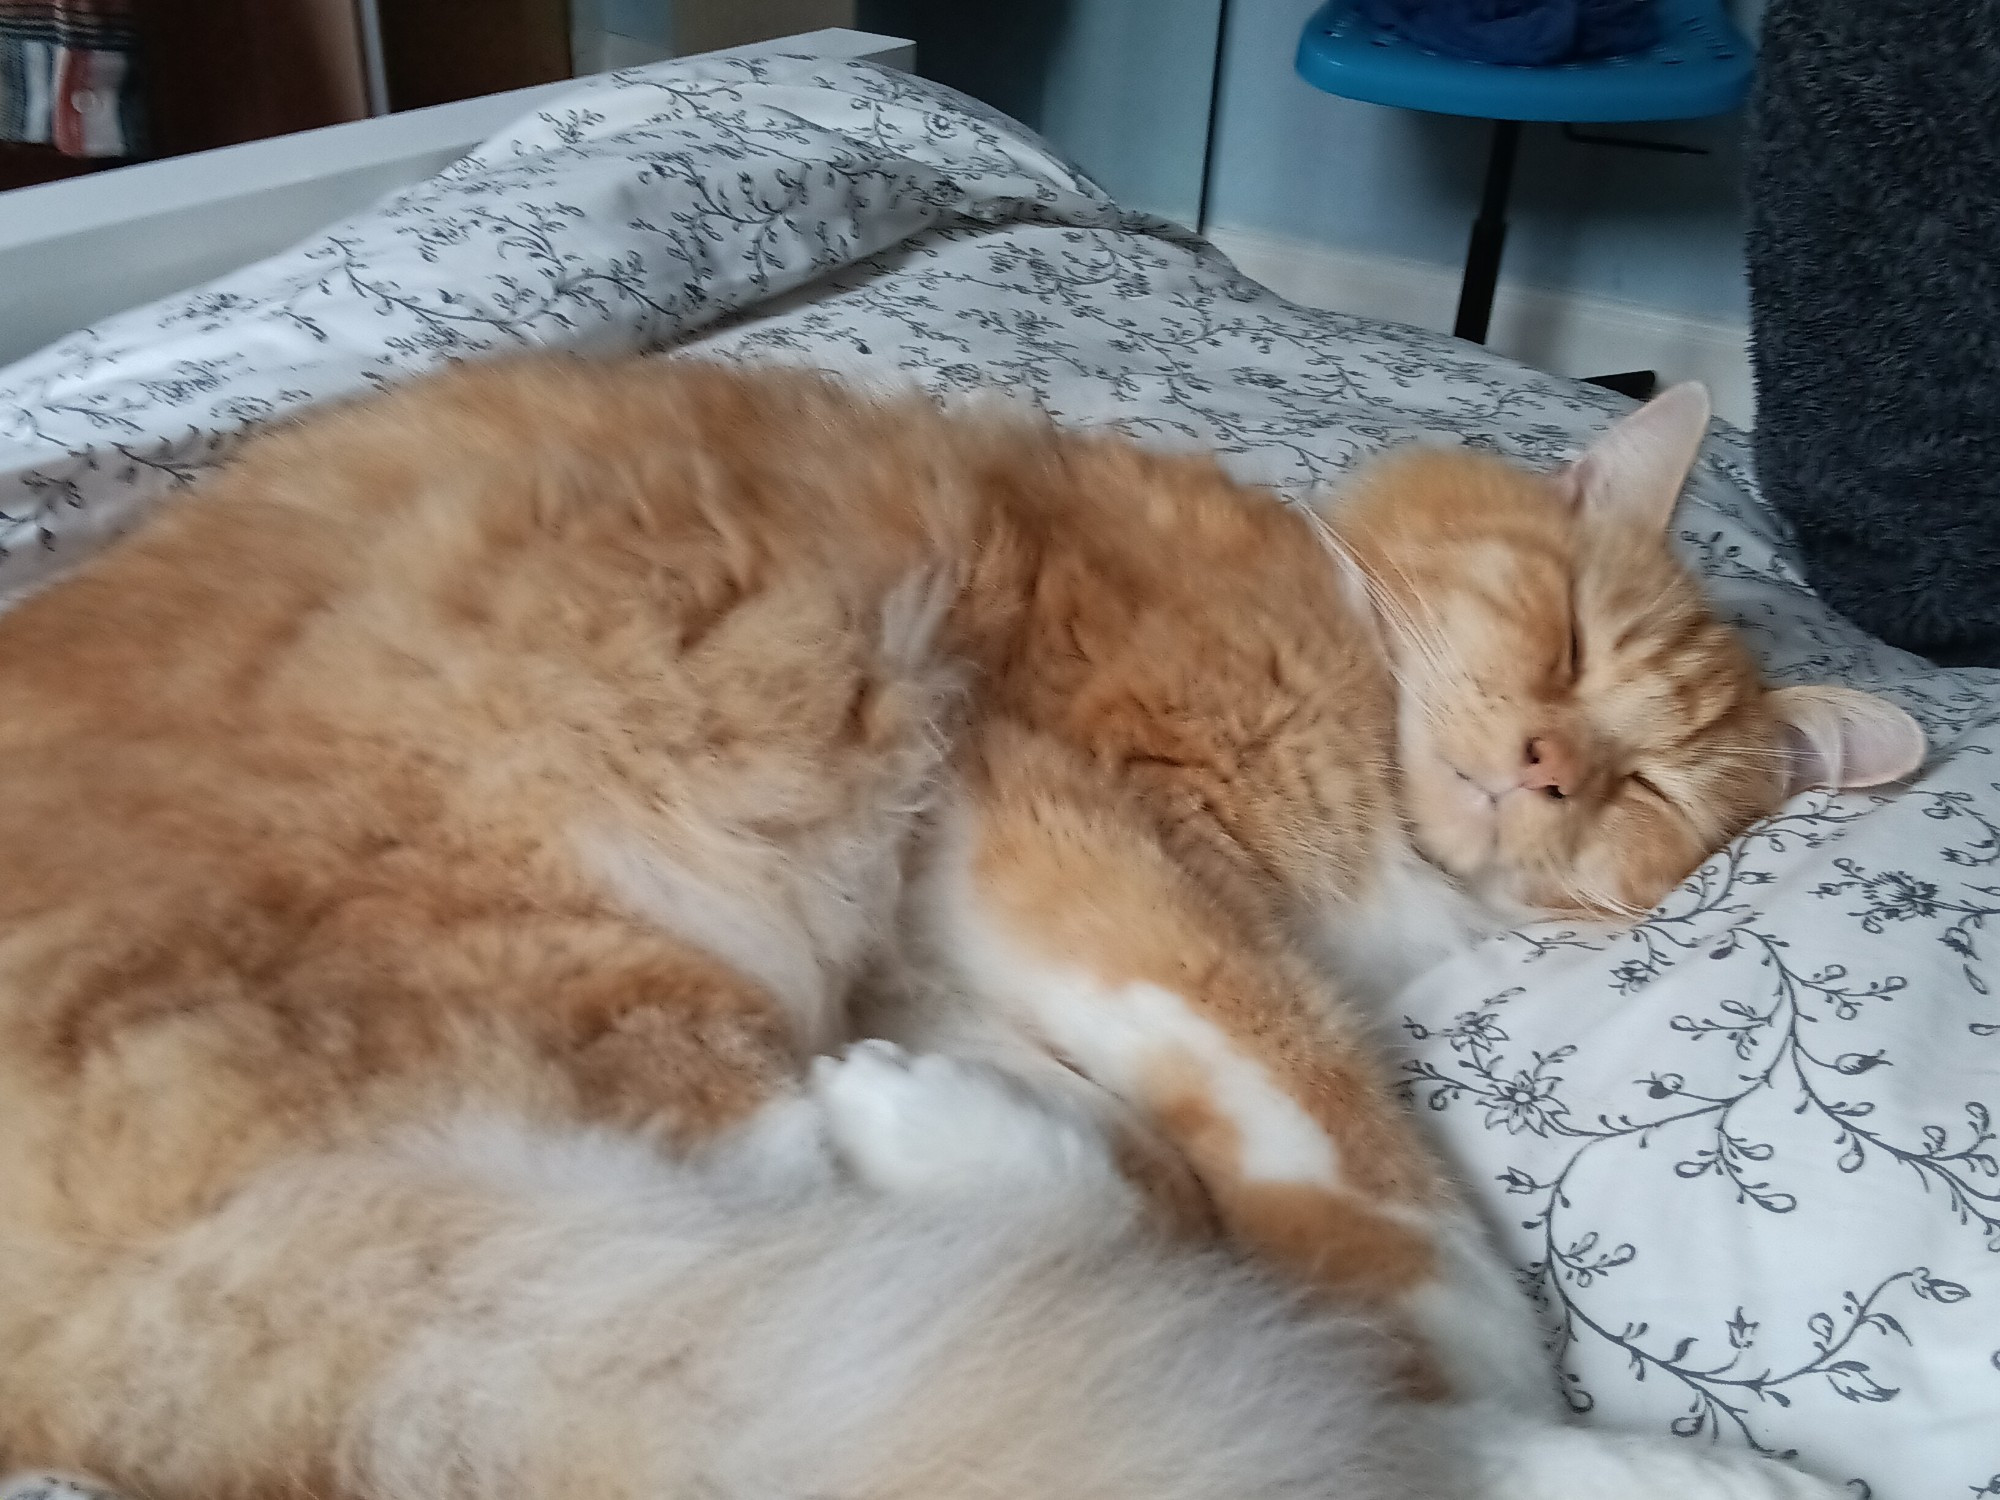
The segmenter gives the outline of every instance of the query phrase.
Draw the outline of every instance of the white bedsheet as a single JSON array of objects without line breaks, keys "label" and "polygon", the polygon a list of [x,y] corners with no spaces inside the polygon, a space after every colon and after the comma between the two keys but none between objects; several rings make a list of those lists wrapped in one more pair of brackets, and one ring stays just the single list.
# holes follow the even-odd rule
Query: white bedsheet
[{"label": "white bedsheet", "polygon": [[[1779,681],[1840,680],[1888,692],[1925,722],[1935,750],[1916,785],[1884,796],[1805,796],[1710,863],[1635,930],[1609,935],[1548,925],[1504,936],[1416,981],[1397,1001],[1411,1094],[1472,1183],[1547,1314],[1574,1404],[1596,1420],[1773,1451],[1888,1500],[2000,1495],[2000,977],[1986,923],[2000,907],[2000,673],[1930,669],[1831,616],[1803,586],[1783,531],[1758,500],[1744,442],[1725,428],[1710,440],[1676,524],[1686,550]],[[1075,425],[1115,425],[1148,442],[1218,449],[1236,473],[1296,494],[1397,439],[1472,440],[1541,462],[1571,454],[1624,403],[1437,336],[1288,306],[1176,231],[1127,216],[1010,122],[902,74],[804,61],[669,64],[585,86],[431,181],[289,253],[192,294],[113,319],[0,373],[0,598],[59,572],[226,450],[246,425],[444,360],[523,345],[670,346],[789,361],[953,391],[1003,384]]]}]

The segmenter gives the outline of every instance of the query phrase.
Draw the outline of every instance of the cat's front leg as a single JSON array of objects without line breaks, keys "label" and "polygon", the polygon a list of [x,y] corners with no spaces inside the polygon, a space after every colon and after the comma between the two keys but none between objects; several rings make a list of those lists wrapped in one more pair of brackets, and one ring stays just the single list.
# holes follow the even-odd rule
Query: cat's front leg
[{"label": "cat's front leg", "polygon": [[1192,877],[1115,779],[1077,762],[1066,748],[1022,732],[993,742],[947,818],[916,889],[916,957],[933,971],[932,1004],[960,1007],[951,1027],[962,1042],[984,1028],[1017,1046],[1038,1048],[1136,1110],[1190,1162],[1229,1237],[1343,1305],[1363,1309],[1406,1341],[1405,1384],[1439,1421],[1439,1440],[1464,1458],[1482,1500],[1828,1500],[1837,1493],[1818,1480],[1745,1453],[1700,1452],[1670,1440],[1581,1429],[1567,1419],[1530,1304],[1388,1085],[1373,1040],[1278,934]]},{"label": "cat's front leg", "polygon": [[815,1059],[810,1082],[833,1150],[854,1175],[873,1189],[896,1196],[1013,1203],[1028,1199],[1071,1197],[1101,1202],[1108,1213],[1129,1210],[1137,1202],[1116,1164],[1111,1146],[1092,1121],[1052,1099],[1035,1097],[1023,1081],[987,1064],[940,1054],[911,1054],[890,1042],[872,1040],[858,1043],[839,1056]]},{"label": "cat's front leg", "polygon": [[986,1030],[1041,1053],[1121,1101],[1187,1161],[1229,1237],[1304,1280],[1411,1333],[1413,1379],[1431,1388],[1447,1385],[1450,1369],[1420,1346],[1423,1299],[1443,1271],[1438,1229],[1458,1209],[1448,1184],[1389,1086],[1361,1022],[1343,1010],[1312,968],[1258,911],[1259,890],[1224,892],[1189,869],[1121,780],[1044,735],[989,726],[914,884],[910,947],[940,1005],[956,1005],[961,1036]]}]

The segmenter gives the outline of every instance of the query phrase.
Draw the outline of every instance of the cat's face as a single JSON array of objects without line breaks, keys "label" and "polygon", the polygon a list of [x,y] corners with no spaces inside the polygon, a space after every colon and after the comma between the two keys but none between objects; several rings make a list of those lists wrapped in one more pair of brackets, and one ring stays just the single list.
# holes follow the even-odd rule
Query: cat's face
[{"label": "cat's face", "polygon": [[1634,915],[1651,907],[1707,856],[1805,784],[1865,785],[1906,775],[1922,760],[1922,733],[1898,708],[1840,689],[1767,690],[1741,641],[1713,615],[1669,545],[1667,522],[1707,422],[1706,397],[1682,386],[1620,424],[1575,465],[1555,475],[1533,474],[1477,452],[1421,450],[1389,458],[1361,478],[1338,527],[1362,562],[1397,680],[1404,813],[1418,851],[1493,901],[1549,910]]}]

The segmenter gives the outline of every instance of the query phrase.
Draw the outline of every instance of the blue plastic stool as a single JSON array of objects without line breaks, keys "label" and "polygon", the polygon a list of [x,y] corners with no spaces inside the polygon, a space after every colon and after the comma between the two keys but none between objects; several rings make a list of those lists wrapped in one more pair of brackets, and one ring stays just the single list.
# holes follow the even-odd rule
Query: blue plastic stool
[{"label": "blue plastic stool", "polygon": [[1647,51],[1598,60],[1531,67],[1482,63],[1435,54],[1395,34],[1378,30],[1358,14],[1352,0],[1329,0],[1307,22],[1296,55],[1297,72],[1317,89],[1363,102],[1492,120],[1494,127],[1481,202],[1468,249],[1453,333],[1476,343],[1485,341],[1506,233],[1506,210],[1523,122],[1602,123],[1688,119],[1723,113],[1743,102],[1754,71],[1754,52],[1717,0],[1658,0],[1661,40]]}]

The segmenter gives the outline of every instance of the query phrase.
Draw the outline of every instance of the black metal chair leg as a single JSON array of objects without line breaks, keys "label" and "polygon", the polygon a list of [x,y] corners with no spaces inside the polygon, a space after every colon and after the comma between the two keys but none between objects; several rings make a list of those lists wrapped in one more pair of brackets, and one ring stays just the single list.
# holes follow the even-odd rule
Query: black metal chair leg
[{"label": "black metal chair leg", "polygon": [[1485,343],[1507,230],[1506,212],[1522,129],[1519,121],[1493,121],[1493,131],[1479,213],[1472,227],[1453,332],[1455,336],[1476,343]]},{"label": "black metal chair leg", "polygon": [[1649,370],[1610,374],[1585,378],[1585,383],[1593,384],[1641,400],[1650,398],[1657,388],[1658,380],[1656,373]]},{"label": "black metal chair leg", "polygon": [[[1522,125],[1519,121],[1495,120],[1493,128],[1480,206],[1470,236],[1453,332],[1456,337],[1481,344],[1486,341],[1508,227],[1506,215],[1519,148]],[[1642,400],[1651,396],[1657,387],[1657,375],[1651,371],[1632,371],[1589,377],[1587,382]]]}]

